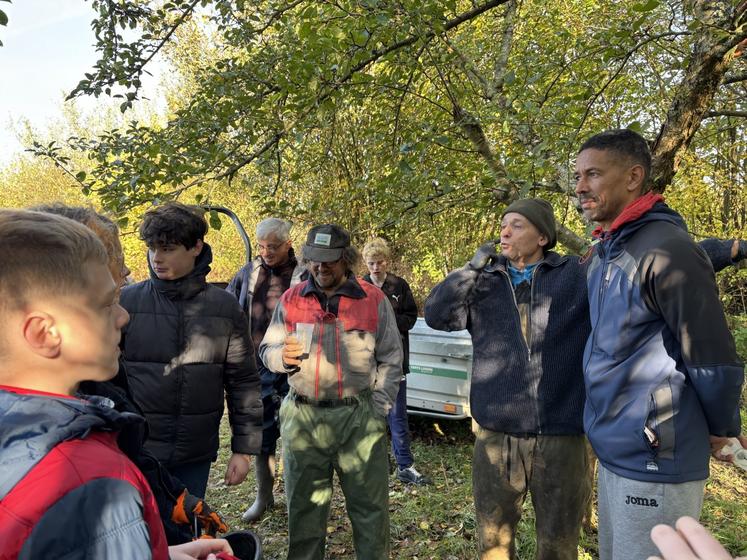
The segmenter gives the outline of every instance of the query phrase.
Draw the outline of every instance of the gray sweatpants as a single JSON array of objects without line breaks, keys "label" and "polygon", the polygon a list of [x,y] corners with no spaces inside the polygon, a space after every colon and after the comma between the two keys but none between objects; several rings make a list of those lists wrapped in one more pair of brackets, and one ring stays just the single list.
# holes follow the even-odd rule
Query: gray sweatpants
[{"label": "gray sweatpants", "polygon": [[650,531],[655,525],[663,523],[673,525],[678,518],[685,515],[698,519],[702,508],[705,480],[701,480],[682,483],[658,483],[638,481],[616,475],[599,464],[598,493],[599,523],[599,550],[600,560],[645,560],[650,556],[660,554],[650,538]]}]

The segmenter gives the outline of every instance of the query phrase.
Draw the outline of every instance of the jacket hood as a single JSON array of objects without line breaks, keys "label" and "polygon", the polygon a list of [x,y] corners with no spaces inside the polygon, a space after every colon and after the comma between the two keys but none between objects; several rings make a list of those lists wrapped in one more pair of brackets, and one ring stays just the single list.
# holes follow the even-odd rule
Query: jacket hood
[{"label": "jacket hood", "polygon": [[121,413],[114,410],[112,401],[104,397],[86,396],[79,398],[69,398],[16,393],[0,389],[0,472],[4,473],[0,481],[0,499],[7,495],[24,476],[60,442],[76,438],[84,438],[94,429],[98,431],[118,431],[125,425],[144,421],[142,417],[131,413]]},{"label": "jacket hood", "polygon": [[636,224],[636,228],[651,221],[667,221],[687,231],[687,227],[681,216],[665,204],[664,197],[660,194],[649,192],[635,200],[623,209],[622,213],[615,219],[609,230],[605,231],[600,225],[592,232],[592,236],[603,241],[616,235],[621,229],[630,230],[631,224]]},{"label": "jacket hood", "polygon": [[159,279],[152,267],[149,257],[148,260],[148,267],[153,285],[161,292],[171,299],[189,299],[205,288],[206,282],[206,276],[211,270],[210,265],[212,261],[212,250],[209,244],[204,243],[203,248],[195,261],[195,267],[187,276],[174,280],[163,280]]},{"label": "jacket hood", "polygon": [[[592,233],[598,242],[600,252],[602,243],[611,248],[619,246],[642,227],[649,223],[656,221],[666,221],[687,232],[687,227],[682,217],[668,206],[661,195],[648,193],[627,206],[608,231],[604,231],[599,227]],[[615,253],[613,248],[610,253]]]}]

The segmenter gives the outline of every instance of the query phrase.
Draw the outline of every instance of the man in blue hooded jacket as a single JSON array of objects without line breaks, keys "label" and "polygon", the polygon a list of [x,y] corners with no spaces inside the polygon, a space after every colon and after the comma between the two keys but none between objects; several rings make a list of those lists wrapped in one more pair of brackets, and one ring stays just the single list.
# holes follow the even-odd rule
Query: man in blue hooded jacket
[{"label": "man in blue hooded jacket", "polygon": [[729,438],[740,434],[739,398],[744,376],[719,300],[713,269],[706,256],[690,238],[682,218],[665,204],[661,195],[646,191],[652,159],[645,139],[631,130],[611,130],[593,136],[581,146],[576,163],[576,191],[584,215],[599,224],[587,277],[592,330],[584,352],[584,372],[587,394],[583,425],[599,460],[599,542],[601,559],[644,558],[657,554],[649,535],[652,526],[662,523],[673,524],[681,515],[700,516],[704,486],[709,473],[709,451],[718,452]]}]

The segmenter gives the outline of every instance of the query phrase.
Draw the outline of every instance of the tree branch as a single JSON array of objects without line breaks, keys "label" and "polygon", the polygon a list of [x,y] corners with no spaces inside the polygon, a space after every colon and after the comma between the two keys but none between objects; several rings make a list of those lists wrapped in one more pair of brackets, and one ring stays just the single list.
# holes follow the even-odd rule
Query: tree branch
[{"label": "tree branch", "polygon": [[703,32],[695,43],[689,64],[681,81],[678,85],[667,115],[652,150],[653,160],[650,187],[654,192],[664,192],[677,171],[682,158],[710,107],[720,84],[735,55],[733,48],[747,37],[747,28],[743,26],[729,34],[724,34],[723,29],[729,29],[731,19],[738,19],[744,12],[747,2],[742,4],[735,15],[713,0],[696,0],[695,9],[704,21]]},{"label": "tree branch", "polygon": [[[513,36],[515,28],[518,5],[518,0],[510,0],[507,6],[505,17],[505,27],[501,43],[501,48],[494,67],[493,78],[491,86],[491,93],[488,98],[492,101],[498,95],[502,93],[510,54],[513,42]],[[505,99],[504,102],[500,105],[505,105]]]},{"label": "tree branch", "polygon": [[[397,42],[391,45],[374,50],[370,56],[353,67],[342,77],[338,83],[342,83],[347,81],[356,73],[365,68],[382,57],[393,52],[413,44],[422,39],[425,43],[437,35],[434,30],[430,30],[422,35],[413,35],[403,40]],[[444,24],[443,31],[445,32],[455,28],[464,23],[473,19],[494,8],[510,1],[511,0],[491,0],[483,4],[448,21]]]},{"label": "tree branch", "polygon": [[722,82],[723,85],[726,85],[740,82],[745,81],[747,81],[747,73],[743,73],[741,74],[737,74],[733,76],[729,77],[726,77]]},{"label": "tree branch", "polygon": [[747,111],[721,110],[713,110],[705,113],[703,119],[710,118],[719,116],[723,116],[743,118],[747,118]]},{"label": "tree branch", "polygon": [[[328,98],[345,83],[349,81],[354,75],[387,54],[416,43],[420,39],[426,42],[436,36],[436,32],[431,30],[422,35],[415,35],[391,45],[374,50],[368,58],[355,65],[326,91],[317,96],[317,105]],[[452,29],[510,0],[491,0],[446,22],[444,26],[444,32]],[[261,147],[248,157],[232,166],[228,170],[213,178],[220,179],[234,174],[243,167],[250,163],[277,143],[286,132],[280,131],[274,135]],[[296,120],[297,122],[316,108],[316,104],[302,113]]]},{"label": "tree branch", "polygon": [[562,224],[558,224],[557,231],[558,241],[574,253],[579,255],[585,253],[590,245],[589,241],[580,236]]}]

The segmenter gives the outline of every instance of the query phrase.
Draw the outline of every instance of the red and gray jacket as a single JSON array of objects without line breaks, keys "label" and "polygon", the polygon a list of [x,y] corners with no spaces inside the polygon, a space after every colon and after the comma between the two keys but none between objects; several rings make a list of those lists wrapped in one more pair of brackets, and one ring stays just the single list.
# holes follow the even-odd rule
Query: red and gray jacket
[{"label": "red and gray jacket", "polygon": [[[272,371],[289,374],[289,384],[299,394],[315,400],[334,400],[356,395],[366,389],[372,389],[374,405],[381,415],[386,415],[395,399],[402,376],[402,349],[399,332],[392,308],[382,291],[367,282],[359,282],[351,275],[346,282],[328,299],[310,278],[285,292],[276,308],[258,353],[264,364]],[[286,335],[304,328],[311,334],[309,352],[299,368],[287,368],[283,362],[282,352]]]},{"label": "red and gray jacket", "polygon": [[168,547],[156,503],[144,476],[117,446],[117,432],[123,425],[144,421],[138,415],[116,412],[108,399],[96,397],[86,400],[0,386],[0,554],[0,559],[64,558],[69,559],[108,558],[168,559]]}]

